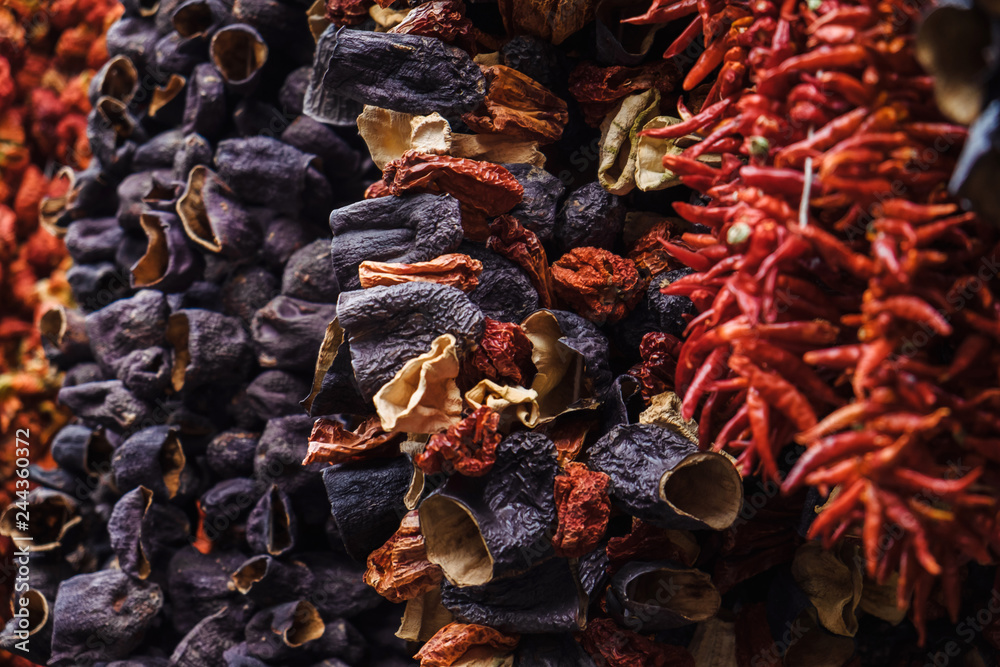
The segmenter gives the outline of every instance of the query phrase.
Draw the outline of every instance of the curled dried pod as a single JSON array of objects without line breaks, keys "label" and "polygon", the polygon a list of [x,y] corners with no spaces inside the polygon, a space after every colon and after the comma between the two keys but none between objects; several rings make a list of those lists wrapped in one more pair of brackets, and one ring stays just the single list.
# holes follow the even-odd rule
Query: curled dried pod
[{"label": "curled dried pod", "polygon": [[862,598],[863,578],[856,546],[844,544],[833,550],[824,549],[818,542],[809,542],[799,547],[791,564],[792,578],[815,610],[815,616],[821,626],[833,634],[848,637],[856,636],[859,628],[857,610]]},{"label": "curled dried pod", "polygon": [[294,548],[298,532],[297,521],[288,496],[275,485],[270,488],[259,500],[247,519],[246,534],[248,544],[254,552],[279,556],[286,554]]},{"label": "curled dried pod", "polygon": [[323,470],[323,478],[331,506],[332,514],[348,554],[356,560],[363,561],[390,538],[399,526],[401,519],[407,512],[403,499],[410,486],[412,475],[412,465],[407,457],[400,456],[392,459],[372,459],[359,462],[334,465]]},{"label": "curled dried pod", "polygon": [[[283,416],[302,413],[301,397],[309,393],[311,383],[305,377],[280,370],[269,370],[261,373],[248,384],[241,398],[238,396],[230,406],[230,410],[245,411],[265,420]],[[234,407],[238,401],[239,407]]]},{"label": "curled dried pod", "polygon": [[462,398],[456,382],[460,369],[455,337],[450,334],[442,334],[433,341],[428,351],[405,362],[396,375],[375,394],[373,401],[381,420],[382,428],[389,432],[404,432],[418,434],[430,434],[449,427],[460,420],[462,409]]},{"label": "curled dried pod", "polygon": [[260,229],[249,213],[240,203],[231,189],[213,172],[204,165],[196,165],[189,172],[185,188],[176,205],[184,229],[191,240],[209,250],[230,257],[243,257],[256,251],[262,241]]},{"label": "curled dried pod", "polygon": [[161,346],[165,343],[164,331],[167,321],[168,307],[164,293],[154,290],[141,290],[131,297],[118,300],[88,315],[86,319],[86,330],[96,359],[107,371],[116,372],[121,360],[131,352]]},{"label": "curled dried pod", "polygon": [[50,446],[51,456],[59,467],[78,475],[93,476],[103,474],[110,470],[110,463],[113,446],[100,430],[94,430],[78,424],[71,424],[63,427],[55,436]]},{"label": "curled dried pod", "polygon": [[638,134],[643,128],[648,120],[655,116],[659,108],[660,96],[658,89],[653,88],[647,91],[624,98],[606,117],[601,126],[602,137],[599,146],[600,158],[598,168],[598,176],[600,184],[611,194],[624,195],[634,189],[638,142]]},{"label": "curled dried pod", "polygon": [[316,48],[312,80],[306,94],[305,103],[306,114],[318,119],[330,114],[328,108],[339,103],[337,97],[345,97],[373,106],[407,113],[424,114],[439,112],[445,115],[462,113],[476,108],[484,99],[486,86],[484,77],[468,53],[434,38],[411,35],[380,33],[336,28],[332,25],[321,35]]},{"label": "curled dried pod", "polygon": [[544,242],[552,240],[556,223],[558,204],[565,194],[565,187],[557,177],[539,167],[524,163],[506,164],[506,169],[516,178],[523,188],[522,201],[509,211],[510,215],[516,217],[523,226],[532,231]]},{"label": "curled dried pod", "polygon": [[[680,177],[665,167],[662,159],[665,154],[678,155],[683,152],[683,148],[677,145],[677,140],[672,138],[659,138],[647,135],[639,135],[636,140],[635,183],[643,191],[654,191],[681,184]],[[682,121],[678,118],[667,116],[657,116],[648,120],[642,128],[643,131],[664,128]]]},{"label": "curled dried pod", "polygon": [[506,635],[492,628],[485,626],[452,622],[441,628],[421,649],[415,657],[424,667],[448,667],[452,665],[473,664],[477,662],[506,666],[513,664],[510,653],[518,645],[519,637]]},{"label": "curled dried pod", "polygon": [[[13,617],[0,632],[0,649],[10,652],[16,652],[23,657],[46,665],[50,657],[50,651],[52,627],[52,615],[49,601],[41,591],[31,588],[14,594],[14,605],[18,614],[23,614]],[[22,601],[27,603],[22,605]]]},{"label": "curled dried pod", "polygon": [[209,50],[212,61],[230,89],[244,94],[250,91],[256,84],[261,71],[268,59],[268,47],[260,33],[252,26],[245,24],[233,24],[220,29],[212,37]]},{"label": "curled dried pod", "polygon": [[610,250],[625,226],[626,208],[618,197],[607,192],[597,181],[582,186],[569,194],[558,215],[555,234],[556,240],[565,252],[579,246],[592,246]]},{"label": "curled dried pod", "polygon": [[98,99],[88,116],[87,133],[93,154],[105,169],[128,172],[129,152],[119,153],[119,149],[129,140],[141,144],[145,139],[145,132],[131,112],[126,102],[106,96]]},{"label": "curled dried pod", "polygon": [[183,309],[170,314],[166,329],[166,339],[173,347],[172,385],[175,391],[189,390],[208,383],[221,383],[241,377],[246,369],[246,364],[250,357],[250,339],[240,320],[216,312],[200,309]]},{"label": "curled dried pod", "polygon": [[377,261],[403,263],[425,262],[456,249],[462,241],[461,209],[458,200],[448,194],[440,195],[427,193],[395,197],[385,197],[363,200],[335,210],[330,214],[329,222],[333,237],[330,243],[330,256],[342,289],[348,290],[360,288],[359,267],[363,261]]},{"label": "curled dried pod", "polygon": [[140,219],[143,214],[151,211],[144,201],[151,192],[160,191],[164,188],[163,184],[172,182],[172,174],[167,170],[160,169],[133,173],[124,177],[118,185],[116,191],[116,200],[118,204],[116,214],[118,224],[127,231],[141,231]]},{"label": "curled dried pod", "polygon": [[185,514],[178,508],[167,505],[154,504],[152,491],[143,485],[124,494],[115,505],[108,522],[108,532],[112,548],[118,558],[118,567],[131,576],[141,580],[149,579],[154,561],[164,554],[171,543],[185,542],[189,534],[189,525]]},{"label": "curled dried pod", "polygon": [[608,610],[619,623],[642,633],[653,633],[707,620],[717,613],[721,603],[721,596],[707,573],[670,562],[629,562],[612,577],[607,596]]},{"label": "curled dried pod", "polygon": [[107,97],[118,100],[126,104],[130,102],[138,90],[138,72],[134,64],[127,56],[117,55],[106,62],[93,76],[90,82],[89,95],[92,104],[96,104],[100,98]]},{"label": "curled dried pod", "polygon": [[[39,552],[53,551],[62,547],[74,528],[81,524],[82,519],[79,513],[79,505],[71,496],[61,492],[40,487],[32,490],[27,497],[27,511],[16,503],[7,507],[0,516],[0,536],[8,537],[18,540],[31,540],[31,550]],[[31,519],[25,530],[23,517],[26,513]]]},{"label": "curled dried pod", "polygon": [[697,445],[674,430],[651,424],[634,424],[615,427],[586,451],[590,468],[610,475],[612,485],[611,497],[614,503],[632,515],[665,527],[721,530],[731,525],[742,507],[743,487],[739,473],[729,459],[718,453],[700,451]]},{"label": "curled dried pod", "polygon": [[408,361],[426,352],[437,337],[449,333],[455,338],[459,358],[472,347],[482,334],[485,320],[478,308],[459,289],[431,283],[415,282],[342,293],[338,302],[337,313],[340,324],[349,334],[352,364],[363,396],[370,397],[393,378]]},{"label": "curled dried pod", "polygon": [[139,431],[124,441],[115,451],[112,460],[112,469],[116,485],[121,492],[126,492],[141,486],[151,490],[157,498],[167,500],[176,496],[181,489],[184,472],[187,461],[178,432],[172,427],[164,425],[150,427]]},{"label": "curled dried pod", "polygon": [[92,359],[90,343],[85,324],[85,315],[76,309],[68,309],[61,304],[52,304],[44,309],[38,323],[43,348],[50,362],[64,368]]},{"label": "curled dried pod", "polygon": [[485,625],[505,633],[548,633],[579,632],[586,624],[586,598],[581,593],[577,579],[568,560],[552,558],[521,574],[476,586],[456,586],[446,581],[442,586],[442,603],[452,614],[457,621]]},{"label": "curled dried pod", "polygon": [[172,156],[172,175],[175,181],[184,182],[194,167],[200,165],[207,165],[211,163],[213,155],[213,151],[209,142],[200,135],[192,133],[184,136],[183,140]]},{"label": "curled dried pod", "polygon": [[306,372],[314,369],[317,351],[320,347],[327,324],[336,317],[336,306],[332,304],[320,304],[284,296],[277,296],[255,314],[250,328],[259,363],[264,367]]},{"label": "curled dried pod", "polygon": [[269,555],[257,555],[247,560],[234,571],[231,576],[232,581],[238,591],[256,604],[263,606],[268,606],[289,601],[303,595],[310,595],[316,583],[312,573],[305,564],[296,560],[288,561],[281,561]]},{"label": "curled dried pod", "polygon": [[566,102],[526,75],[512,68],[501,65],[481,67],[488,87],[483,104],[477,109],[462,116],[462,120],[477,133],[496,133],[523,140],[536,141],[542,144],[552,143],[560,138],[569,118]]},{"label": "curled dried pod", "polygon": [[130,269],[131,275],[131,283],[134,288],[155,288],[164,292],[176,292],[185,290],[196,280],[200,278],[204,269],[204,260],[190,242],[185,232],[180,218],[168,213],[157,212],[143,214],[140,218],[140,223],[147,239],[146,252]]},{"label": "curled dried pod", "polygon": [[65,235],[70,223],[80,219],[113,212],[107,210],[109,205],[114,206],[114,187],[94,164],[87,169],[78,173],[69,167],[62,167],[53,178],[49,195],[43,197],[39,206],[39,221],[43,228],[56,237]]},{"label": "curled dried pod", "polygon": [[153,414],[152,407],[133,393],[119,379],[89,382],[73,386],[65,386],[58,392],[58,401],[86,422],[93,423],[118,431],[129,430],[140,424],[148,423]]},{"label": "curled dried pod", "polygon": [[647,285],[640,275],[633,262],[603,249],[591,247],[579,247],[571,250],[551,265],[551,271],[555,293],[584,317],[597,324],[614,323],[624,318],[644,296]]},{"label": "curled dried pod", "polygon": [[437,587],[443,578],[440,568],[427,560],[424,540],[421,534],[417,511],[411,511],[403,517],[400,527],[387,542],[368,557],[365,581],[381,595],[392,602],[400,602],[416,598]]},{"label": "curled dried pod", "polygon": [[194,133],[210,139],[215,139],[224,130],[228,114],[224,80],[214,65],[210,63],[201,63],[195,67],[187,78],[185,105],[182,128],[186,134]]},{"label": "curled dried pod", "polygon": [[[155,65],[164,76],[168,73],[174,76],[183,77],[190,74],[197,65],[205,60],[204,53],[204,44],[202,40],[196,38],[192,39],[185,38],[175,31],[171,31],[159,39],[154,48],[154,57]],[[152,96],[149,109],[158,112],[165,103],[162,92],[154,104]],[[159,120],[163,121],[167,119],[161,116]]]},{"label": "curled dried pod", "polygon": [[557,518],[553,496],[557,467],[553,442],[540,433],[520,432],[508,436],[497,446],[496,463],[487,475],[474,481],[461,475],[453,475],[443,487],[425,499],[419,506],[421,532],[425,536],[428,559],[441,567],[449,581],[458,586],[484,585],[496,578],[527,571],[534,563],[552,556],[551,530]]},{"label": "curled dried pod", "polygon": [[[122,56],[127,57],[134,65],[137,71],[144,71],[152,62],[154,44],[159,36],[154,23],[145,17],[156,15],[157,9],[151,7],[144,10],[153,12],[139,16],[126,16],[109,26],[105,36],[107,52],[111,57]],[[142,0],[143,4],[151,4],[146,0]],[[161,3],[155,3],[156,8]]]},{"label": "curled dried pod", "polygon": [[[228,606],[204,618],[186,635],[179,642],[170,657],[169,667],[201,667],[205,665],[233,664],[224,659],[226,651],[233,645],[238,643],[245,635],[246,624],[254,608],[248,604]],[[140,667],[147,667],[145,663]]]},{"label": "curled dried pod", "polygon": [[[146,632],[163,605],[164,598],[160,587],[155,584],[137,581],[121,571],[105,570],[90,574],[78,575],[62,583],[55,601],[51,665],[62,667],[125,658],[142,643]],[[95,637],[101,637],[102,641],[94,641]]]}]

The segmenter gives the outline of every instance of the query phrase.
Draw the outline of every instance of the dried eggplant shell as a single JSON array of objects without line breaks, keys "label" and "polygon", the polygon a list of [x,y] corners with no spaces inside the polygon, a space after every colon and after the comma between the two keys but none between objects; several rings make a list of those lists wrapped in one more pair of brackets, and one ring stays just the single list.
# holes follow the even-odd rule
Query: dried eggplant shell
[{"label": "dried eggplant shell", "polygon": [[262,242],[261,232],[246,210],[239,202],[230,188],[213,172],[204,165],[196,165],[190,170],[185,188],[176,205],[177,213],[190,240],[213,252],[236,258],[243,257],[254,252]]},{"label": "dried eggplant shell", "polygon": [[607,595],[608,610],[619,623],[640,633],[653,633],[703,621],[713,617],[718,612],[721,602],[721,596],[707,573],[666,561],[649,563],[633,561],[625,565],[612,577]]}]

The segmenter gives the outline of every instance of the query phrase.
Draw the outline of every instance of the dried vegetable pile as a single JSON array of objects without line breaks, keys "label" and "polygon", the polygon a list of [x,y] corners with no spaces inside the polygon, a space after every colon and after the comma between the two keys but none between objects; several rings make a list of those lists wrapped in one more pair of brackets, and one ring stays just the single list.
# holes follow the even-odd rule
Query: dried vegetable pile
[{"label": "dried vegetable pile", "polygon": [[[90,158],[85,129],[89,104],[85,92],[90,78],[107,57],[102,34],[122,10],[116,2],[100,0],[85,2],[6,2],[0,10],[0,314],[0,432],[5,435],[0,447],[0,480],[10,480],[13,473],[13,435],[17,429],[30,429],[38,445],[37,457],[44,455],[42,447],[67,418],[56,409],[54,398],[59,382],[47,362],[35,324],[46,303],[69,301],[69,289],[64,277],[66,252],[62,244],[38,226],[37,208],[49,185],[49,176],[62,164],[82,169]],[[0,486],[0,504],[6,506],[14,497],[14,489],[5,483]],[[0,599],[9,599],[11,580],[0,576]],[[0,537],[0,559],[5,561],[11,549],[9,540]],[[0,620],[6,622],[11,609],[1,604]]]},{"label": "dried vegetable pile", "polygon": [[[106,37],[111,58],[89,84],[86,130],[93,161],[59,174],[40,207],[42,225],[63,238],[74,264],[66,276],[79,308],[50,307],[39,321],[49,361],[67,372],[59,400],[75,417],[53,437],[54,470],[33,467],[30,633],[33,660],[49,665],[582,666],[915,665],[956,634],[957,615],[985,607],[993,580],[996,373],[992,345],[998,330],[989,279],[977,273],[996,248],[996,232],[950,199],[946,189],[967,132],[938,116],[931,81],[913,59],[917,8],[874,4],[656,1],[651,7],[617,3],[419,3],[179,0],[129,1]],[[994,660],[992,631],[962,645],[967,659]],[[0,534],[23,536],[14,505],[0,516]],[[19,641],[13,622],[0,635],[0,647]]]}]

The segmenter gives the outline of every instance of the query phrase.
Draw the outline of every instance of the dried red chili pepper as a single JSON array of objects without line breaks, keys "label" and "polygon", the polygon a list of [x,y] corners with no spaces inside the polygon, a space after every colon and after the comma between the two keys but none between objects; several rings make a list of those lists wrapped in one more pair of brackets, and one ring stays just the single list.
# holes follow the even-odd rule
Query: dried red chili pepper
[{"label": "dried red chili pepper", "polygon": [[582,247],[573,249],[552,264],[551,271],[556,295],[584,317],[598,324],[613,323],[624,318],[643,296],[647,283],[640,276],[633,263],[601,248]]},{"label": "dried red chili pepper", "polygon": [[518,325],[486,318],[484,334],[472,358],[472,363],[486,378],[499,383],[510,383],[524,387],[529,387],[536,371],[531,359],[532,346],[530,341]]},{"label": "dried red chili pepper", "polygon": [[376,590],[380,595],[393,602],[401,602],[413,599],[438,586],[444,578],[441,568],[427,560],[427,556],[424,538],[420,531],[418,513],[415,509],[403,517],[400,527],[384,545],[370,554],[367,560],[367,570],[364,576],[365,582]]},{"label": "dried red chili pepper", "polygon": [[448,474],[457,473],[470,477],[477,477],[486,474],[492,467],[495,461],[495,450],[501,438],[497,431],[499,424],[499,414],[484,406],[479,408],[457,424],[450,427],[445,433],[432,435],[422,452],[415,457],[414,463],[428,475],[443,472]]},{"label": "dried red chili pepper", "polygon": [[597,661],[612,667],[694,667],[695,663],[694,658],[684,647],[658,643],[634,632],[620,628],[612,619],[598,618],[590,621],[580,640],[585,650]]},{"label": "dried red chili pepper", "polygon": [[476,132],[501,134],[517,139],[550,143],[559,139],[569,118],[566,103],[537,82],[514,69],[500,65],[481,67],[487,82],[487,93],[484,102],[477,110],[463,115],[462,120]]}]

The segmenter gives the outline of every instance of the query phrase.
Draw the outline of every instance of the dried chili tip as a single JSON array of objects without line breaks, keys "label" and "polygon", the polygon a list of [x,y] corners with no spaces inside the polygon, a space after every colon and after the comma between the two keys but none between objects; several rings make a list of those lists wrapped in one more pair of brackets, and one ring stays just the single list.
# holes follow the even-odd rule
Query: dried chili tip
[{"label": "dried chili tip", "polygon": [[520,327],[512,323],[499,321],[486,317],[483,337],[473,355],[472,364],[488,379],[499,382],[509,381],[513,384],[526,387],[530,386],[536,371],[531,360],[532,344]]},{"label": "dried chili tip", "polygon": [[500,660],[503,665],[504,656],[512,651],[518,644],[520,637],[516,635],[507,635],[486,626],[453,622],[442,628],[428,641],[413,658],[420,660],[420,667],[449,667],[463,664],[476,659],[489,659]]},{"label": "dried chili tip", "polygon": [[478,285],[478,277],[482,270],[482,263],[466,255],[457,253],[449,253],[428,261],[412,263],[399,263],[364,261],[359,266],[359,276],[362,288],[384,285],[390,285],[416,281],[431,282],[458,288],[467,293],[473,291]]},{"label": "dried chili tip", "polygon": [[[634,516],[668,528],[708,528],[720,530],[732,524],[742,506],[743,486],[738,472],[729,459],[719,453],[699,451],[697,445],[673,430],[650,424],[636,424],[616,427],[591,447],[586,454],[591,468],[608,474],[612,481],[612,499]],[[714,493],[705,493],[703,489],[714,489]]]},{"label": "dried chili tip", "polygon": [[404,516],[400,527],[384,545],[369,555],[364,580],[381,595],[392,602],[402,602],[418,597],[438,586],[444,578],[440,567],[427,560],[424,539],[420,531],[420,525],[417,511],[411,511]]},{"label": "dried chili tip", "polygon": [[373,416],[361,423],[353,432],[346,430],[340,422],[326,418],[317,419],[309,437],[309,452],[301,464],[326,463],[335,464],[356,461],[371,457],[393,457],[399,454],[398,444],[404,437],[402,433],[388,433],[382,430],[379,420]]},{"label": "dried chili tip", "polygon": [[42,487],[32,489],[27,498],[28,514],[35,517],[27,529],[23,531],[24,521],[18,521],[17,512],[24,512],[23,504],[14,503],[5,508],[0,518],[0,536],[7,537],[17,540],[31,541],[30,550],[36,552],[47,552],[56,550],[64,546],[64,542],[68,541],[74,529],[82,523],[79,504],[70,496],[64,493]]},{"label": "dried chili tip", "polygon": [[556,555],[568,558],[578,558],[592,551],[604,536],[610,514],[611,504],[608,494],[610,479],[608,475],[590,470],[582,463],[569,462],[564,466],[564,473],[556,477],[554,495],[557,510],[558,524],[553,540],[553,545]]},{"label": "dried chili tip", "polygon": [[462,120],[477,133],[497,133],[523,140],[536,141],[542,144],[552,143],[560,138],[569,118],[566,102],[556,96],[543,86],[526,75],[512,68],[501,65],[481,67],[487,83],[487,92],[484,102],[477,110],[464,114]]},{"label": "dried chili tip", "polygon": [[641,300],[647,285],[632,262],[600,248],[584,247],[571,250],[551,265],[551,271],[556,294],[583,316],[597,324],[614,323],[622,319]]},{"label": "dried chili tip", "polygon": [[694,667],[695,663],[693,656],[683,647],[656,642],[635,632],[621,628],[610,618],[597,618],[591,620],[580,639],[582,645],[598,664],[605,664],[611,667],[638,667],[642,665],[651,665],[677,667]]},{"label": "dried chili tip", "polygon": [[432,435],[425,447],[414,459],[414,463],[426,474],[434,474],[442,472],[449,474],[457,473],[469,477],[479,477],[489,472],[495,461],[495,450],[502,437],[497,431],[500,415],[487,407],[480,407],[460,422],[449,427],[446,433]]}]

